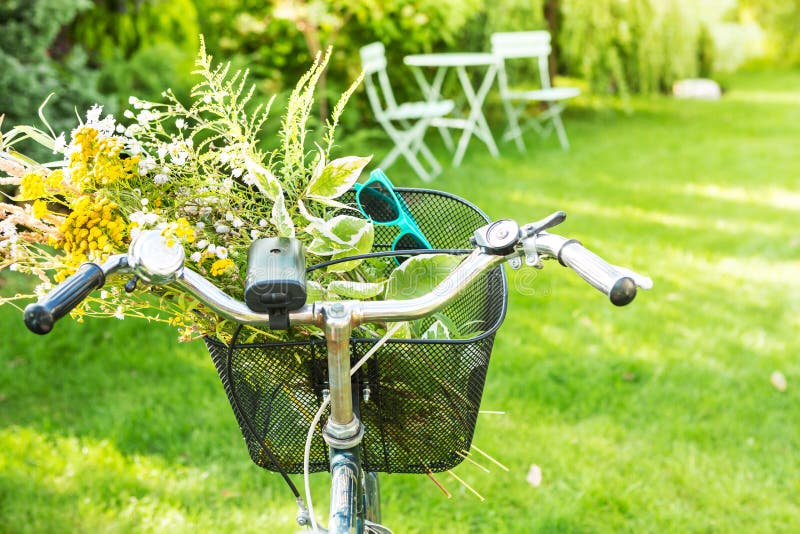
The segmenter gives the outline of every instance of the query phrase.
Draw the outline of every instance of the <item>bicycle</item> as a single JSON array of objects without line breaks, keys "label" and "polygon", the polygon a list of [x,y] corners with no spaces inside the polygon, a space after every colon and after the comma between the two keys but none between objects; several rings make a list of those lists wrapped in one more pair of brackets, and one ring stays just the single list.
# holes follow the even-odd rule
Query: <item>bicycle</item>
[{"label": "bicycle", "polygon": [[[206,341],[255,464],[281,473],[294,492],[299,507],[298,524],[329,533],[391,533],[381,522],[378,471],[428,472],[445,470],[459,463],[470,446],[494,334],[504,316],[507,286],[501,265],[543,267],[543,260],[555,260],[570,268],[620,307],[633,301],[638,288],[649,289],[653,281],[630,270],[612,265],[573,240],[547,232],[566,217],[563,211],[523,226],[506,218],[492,223],[474,206],[452,195],[424,190],[398,189],[405,216],[416,217],[421,228],[435,249],[387,250],[373,255],[406,256],[436,252],[470,253],[444,280],[423,295],[406,300],[363,301],[359,300],[304,302],[305,269],[302,248],[290,241],[268,241],[253,261],[257,279],[248,278],[254,299],[234,300],[197,273],[183,266],[185,253],[179,244],[169,244],[158,231],[143,231],[131,245],[127,254],[114,255],[101,265],[88,263],[23,313],[27,328],[40,334],[51,332],[54,322],[65,315],[113,274],[133,274],[125,290],[135,290],[136,281],[154,285],[170,284],[202,302],[218,314],[242,325],[254,324],[283,329],[300,325],[315,325],[324,331],[324,339],[270,345],[274,357],[259,356],[262,346],[237,343],[238,329],[228,346],[213,338]],[[425,430],[445,443],[412,453],[391,442],[375,419],[388,415],[378,406],[389,399],[385,369],[392,366],[388,356],[405,349],[422,359],[442,355],[436,363],[447,366],[450,382],[433,388],[459,411],[439,421],[423,421]],[[466,310],[480,315],[487,330],[468,340],[437,340],[417,343],[413,340],[373,339],[351,339],[354,329],[365,323],[410,321],[455,308],[456,315]],[[291,417],[298,418],[298,399],[317,410],[302,447],[302,472],[325,469],[331,473],[331,503],[327,531],[317,526],[309,495],[308,507],[287,474],[300,471],[298,434]],[[303,360],[303,378],[276,378],[270,382],[286,353]],[[321,432],[324,442],[313,445],[314,431],[328,402],[331,412]],[[396,243],[395,232],[384,225],[377,243]],[[419,216],[434,203],[440,215],[435,224]],[[286,383],[297,384],[296,399],[282,400]],[[432,375],[407,379],[412,387],[425,388]],[[471,249],[441,248],[466,239]],[[384,345],[394,347],[380,359],[372,354]],[[278,428],[270,424],[277,415],[291,422]],[[324,345],[328,356],[315,355]]]}]

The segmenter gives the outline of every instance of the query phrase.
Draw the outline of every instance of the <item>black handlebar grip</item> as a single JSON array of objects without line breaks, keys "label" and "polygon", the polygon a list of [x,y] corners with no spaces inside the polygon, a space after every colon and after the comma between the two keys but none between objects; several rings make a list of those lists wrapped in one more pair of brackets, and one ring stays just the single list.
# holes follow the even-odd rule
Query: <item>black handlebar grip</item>
[{"label": "black handlebar grip", "polygon": [[625,306],[635,299],[637,291],[637,285],[631,277],[619,272],[616,268],[586,248],[579,242],[575,240],[568,240],[561,248],[558,255],[558,259],[562,264],[571,268],[591,285],[608,296],[613,304],[617,306]]},{"label": "black handlebar grip", "polygon": [[47,334],[52,330],[54,322],[68,313],[88,296],[94,290],[103,286],[105,282],[105,275],[101,267],[93,263],[85,263],[72,275],[56,287],[48,294],[37,302],[27,306],[24,311],[24,321],[29,330],[37,334]]},{"label": "black handlebar grip", "polygon": [[609,296],[612,303],[617,306],[623,306],[628,304],[635,299],[637,291],[637,287],[635,282],[632,278],[625,276],[616,281],[609,292]]}]

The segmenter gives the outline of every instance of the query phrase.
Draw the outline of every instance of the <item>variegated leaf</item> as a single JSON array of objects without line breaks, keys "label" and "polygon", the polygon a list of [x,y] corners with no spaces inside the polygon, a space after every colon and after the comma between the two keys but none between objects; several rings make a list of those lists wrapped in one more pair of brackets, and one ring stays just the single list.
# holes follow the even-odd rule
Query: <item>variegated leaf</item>
[{"label": "variegated leaf", "polygon": [[320,175],[312,180],[309,184],[307,191],[307,197],[317,199],[332,199],[337,198],[343,194],[355,184],[359,177],[362,170],[369,162],[372,157],[367,157],[347,156],[330,162],[325,166]]},{"label": "variegated leaf", "polygon": [[306,231],[316,238],[327,239],[338,246],[339,250],[345,250],[356,247],[357,243],[364,238],[365,234],[373,234],[373,228],[370,221],[360,218],[344,215],[340,215],[326,221],[320,220],[314,221],[306,227]]},{"label": "variegated leaf", "polygon": [[306,302],[311,303],[324,300],[325,298],[325,291],[322,285],[318,282],[310,280],[306,280],[306,291],[307,295]]},{"label": "variegated leaf", "polygon": [[297,201],[298,210],[302,217],[311,223],[319,224],[324,223],[324,219],[323,219],[312,214],[305,205],[301,199]]},{"label": "variegated leaf", "polygon": [[356,212],[358,211],[358,208],[343,203],[333,199],[320,198],[314,197],[307,197],[311,200],[318,202],[327,206],[336,208],[344,210],[350,210]]},{"label": "variegated leaf", "polygon": [[386,294],[386,299],[410,299],[427,294],[447,277],[452,271],[463,259],[462,257],[442,254],[411,257],[394,270],[387,281]]},{"label": "variegated leaf", "polygon": [[422,339],[450,339],[450,332],[446,325],[442,321],[438,320],[433,323],[430,326],[421,336]]},{"label": "variegated leaf", "polygon": [[362,300],[372,298],[381,294],[384,289],[384,283],[373,283],[338,280],[333,280],[328,286],[328,291],[345,298],[356,299]]},{"label": "variegated leaf", "polygon": [[246,163],[247,172],[251,174],[255,179],[254,183],[259,191],[273,201],[282,195],[282,188],[279,180],[267,169],[248,157]]},{"label": "variegated leaf", "polygon": [[271,221],[278,231],[279,237],[295,237],[295,228],[291,217],[286,208],[285,201],[283,194],[279,194],[273,205],[270,221]]}]

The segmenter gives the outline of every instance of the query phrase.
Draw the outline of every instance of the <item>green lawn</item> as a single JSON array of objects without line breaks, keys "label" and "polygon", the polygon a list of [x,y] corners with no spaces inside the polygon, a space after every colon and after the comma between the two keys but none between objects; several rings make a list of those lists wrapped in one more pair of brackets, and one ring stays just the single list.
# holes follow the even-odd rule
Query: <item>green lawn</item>
[{"label": "green lawn", "polygon": [[[494,218],[537,219],[560,208],[570,215],[557,232],[576,237],[614,262],[630,266],[653,277],[656,287],[626,308],[617,308],[571,273],[552,262],[531,281],[530,271],[510,272],[510,311],[496,341],[482,408],[506,413],[480,417],[474,443],[511,468],[485,473],[466,463],[455,471],[487,499],[482,503],[446,473],[438,477],[454,495],[449,501],[426,476],[383,476],[384,522],[398,532],[796,532],[800,527],[800,316],[800,165],[795,154],[800,134],[800,72],[741,74],[726,80],[729,91],[721,102],[687,102],[660,98],[632,100],[630,115],[588,98],[568,110],[566,121],[573,149],[562,153],[555,138],[527,137],[529,152],[521,156],[511,144],[501,146],[501,158],[494,159],[474,141],[461,168],[447,168],[432,186],[471,199]],[[0,532],[293,532],[295,505],[279,476],[262,472],[251,462],[215,371],[201,344],[175,344],[175,334],[163,327],[147,327],[132,320],[59,324],[52,335],[42,338],[25,332],[18,311],[6,306],[0,312],[4,335],[0,339]],[[327,474],[313,477],[318,516],[326,516]],[[420,185],[400,162],[387,173],[398,185]],[[532,463],[542,468],[542,484],[535,488],[524,480]],[[781,392],[770,383],[773,371],[783,372],[789,386]],[[20,280],[6,277],[3,293],[13,293]]]}]

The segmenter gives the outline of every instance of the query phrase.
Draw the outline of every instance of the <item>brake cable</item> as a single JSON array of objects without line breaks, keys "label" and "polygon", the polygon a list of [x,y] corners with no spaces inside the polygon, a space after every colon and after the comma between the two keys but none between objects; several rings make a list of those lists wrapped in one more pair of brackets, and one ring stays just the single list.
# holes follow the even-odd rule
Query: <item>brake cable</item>
[{"label": "brake cable", "polygon": [[366,259],[385,257],[417,255],[434,254],[463,255],[472,253],[474,249],[404,249],[402,250],[394,250],[378,252],[373,252],[334,259],[312,265],[306,268],[306,273],[335,264],[351,261]]}]

